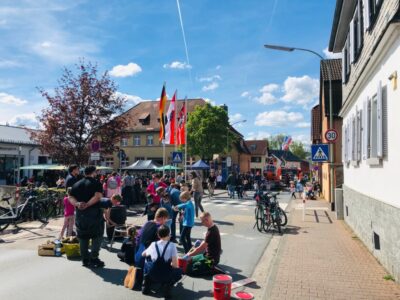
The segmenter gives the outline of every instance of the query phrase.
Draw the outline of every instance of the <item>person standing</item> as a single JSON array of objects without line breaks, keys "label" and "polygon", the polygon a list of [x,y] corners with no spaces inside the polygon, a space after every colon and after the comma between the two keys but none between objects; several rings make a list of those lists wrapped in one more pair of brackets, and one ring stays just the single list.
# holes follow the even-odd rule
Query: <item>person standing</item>
[{"label": "person standing", "polygon": [[180,199],[183,203],[176,206],[174,208],[175,211],[184,210],[183,223],[183,228],[181,234],[180,241],[184,248],[185,253],[189,251],[192,247],[191,238],[191,232],[192,228],[194,225],[194,210],[193,203],[190,198],[190,193],[186,191],[187,192],[182,192],[180,196]]},{"label": "person standing", "polygon": [[111,176],[107,179],[106,183],[107,193],[106,192],[107,198],[111,198],[113,194],[120,194],[119,191],[119,184],[117,178],[117,171],[116,173],[115,171],[111,173]]},{"label": "person standing", "polygon": [[191,188],[191,192],[193,193],[193,197],[195,202],[195,213],[197,218],[198,216],[198,211],[200,208],[201,212],[205,212],[201,203],[202,199],[203,191],[202,183],[194,170],[190,174],[191,179],[191,183],[192,187]]},{"label": "person standing", "polygon": [[122,192],[123,204],[128,207],[131,205],[133,205],[133,191],[134,179],[130,174],[129,172],[125,172],[124,176],[122,180]]},{"label": "person standing", "polygon": [[[169,189],[168,190],[170,197],[172,206],[174,207],[180,204],[181,204],[180,197],[180,193],[179,186],[175,184],[176,185],[171,185]],[[176,220],[178,215],[178,211],[173,210],[171,229],[171,241],[175,243],[177,243],[176,238]],[[182,227],[181,225],[180,227],[180,231],[181,231]]]},{"label": "person standing", "polygon": [[78,180],[79,171],[79,167],[75,164],[69,166],[68,171],[69,174],[67,176],[65,181],[65,185],[66,191],[74,185],[79,179]]},{"label": "person standing", "polygon": [[[96,268],[100,267],[104,267],[104,263],[99,258],[99,254],[104,232],[104,222],[102,210],[100,204],[103,190],[100,182],[95,179],[96,175],[96,166],[87,166],[84,171],[85,177],[74,184],[72,187],[69,199],[70,203],[77,208],[76,213],[76,219],[75,223],[77,230],[77,236],[79,240],[82,260],[82,265],[85,267],[92,267]],[[91,239],[91,250],[89,253],[89,243]]]}]

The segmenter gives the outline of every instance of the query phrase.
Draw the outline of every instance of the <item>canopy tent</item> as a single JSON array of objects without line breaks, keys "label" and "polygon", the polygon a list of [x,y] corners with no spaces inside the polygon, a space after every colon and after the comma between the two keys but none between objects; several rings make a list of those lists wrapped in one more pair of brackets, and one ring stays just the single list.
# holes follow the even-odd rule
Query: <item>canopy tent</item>
[{"label": "canopy tent", "polygon": [[200,160],[196,162],[190,166],[190,169],[195,170],[209,170],[210,168],[210,166],[204,162],[204,161],[200,159]]},{"label": "canopy tent", "polygon": [[[96,168],[96,170],[113,170],[113,169],[112,167],[102,166],[95,166]],[[84,171],[85,167],[81,167],[80,170],[83,171]]]},{"label": "canopy tent", "polygon": [[37,165],[31,165],[20,167],[21,170],[63,170],[67,169],[67,167],[63,165],[44,164],[39,164]]},{"label": "canopy tent", "polygon": [[164,171],[177,170],[181,170],[182,168],[176,166],[170,165],[164,165],[166,166],[162,166],[155,169],[158,171]]},{"label": "canopy tent", "polygon": [[152,160],[139,160],[127,167],[123,168],[123,170],[140,171],[153,171],[160,167],[160,165]]}]

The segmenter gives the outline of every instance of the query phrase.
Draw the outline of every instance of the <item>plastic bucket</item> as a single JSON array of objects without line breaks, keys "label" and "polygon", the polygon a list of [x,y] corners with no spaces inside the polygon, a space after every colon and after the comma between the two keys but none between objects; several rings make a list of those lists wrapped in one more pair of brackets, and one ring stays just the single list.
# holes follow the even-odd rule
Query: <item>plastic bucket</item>
[{"label": "plastic bucket", "polygon": [[221,275],[217,275],[213,276],[214,294],[214,299],[217,300],[229,300],[231,295],[231,291],[232,277],[228,275],[227,275],[219,274]]},{"label": "plastic bucket", "polygon": [[188,263],[188,260],[186,260],[182,258],[178,258],[178,266],[182,271],[185,275]]},{"label": "plastic bucket", "polygon": [[242,291],[238,291],[240,292],[236,292],[235,295],[237,299],[248,300],[254,299],[254,298],[253,294]]}]

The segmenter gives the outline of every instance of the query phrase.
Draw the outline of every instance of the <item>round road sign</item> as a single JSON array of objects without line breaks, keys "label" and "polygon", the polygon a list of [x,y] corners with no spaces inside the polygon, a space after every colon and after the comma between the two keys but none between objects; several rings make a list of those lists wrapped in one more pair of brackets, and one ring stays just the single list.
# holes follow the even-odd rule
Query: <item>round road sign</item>
[{"label": "round road sign", "polygon": [[337,140],[338,136],[338,132],[334,129],[328,129],[325,133],[325,137],[328,142],[333,143]]}]

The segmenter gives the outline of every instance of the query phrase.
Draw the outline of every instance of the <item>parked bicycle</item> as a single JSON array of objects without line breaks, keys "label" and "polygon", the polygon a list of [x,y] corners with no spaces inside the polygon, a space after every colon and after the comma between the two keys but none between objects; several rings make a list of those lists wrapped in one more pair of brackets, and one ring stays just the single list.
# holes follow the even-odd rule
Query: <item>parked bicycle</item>
[{"label": "parked bicycle", "polygon": [[14,207],[10,203],[11,196],[7,197],[3,197],[1,200],[7,203],[7,206],[0,206],[0,231],[4,230],[11,224],[15,224],[23,222],[29,220],[37,220],[43,223],[47,223],[48,218],[46,216],[45,206],[41,202],[37,201],[37,196],[31,194],[26,197],[24,202]]},{"label": "parked bicycle", "polygon": [[263,229],[266,233],[273,227],[277,228],[278,232],[281,233],[281,227],[287,225],[287,218],[286,214],[279,206],[279,202],[277,198],[278,193],[265,194],[259,190],[255,193],[254,197],[257,202],[257,205],[255,209],[255,217],[256,221],[255,225],[260,233]]}]

